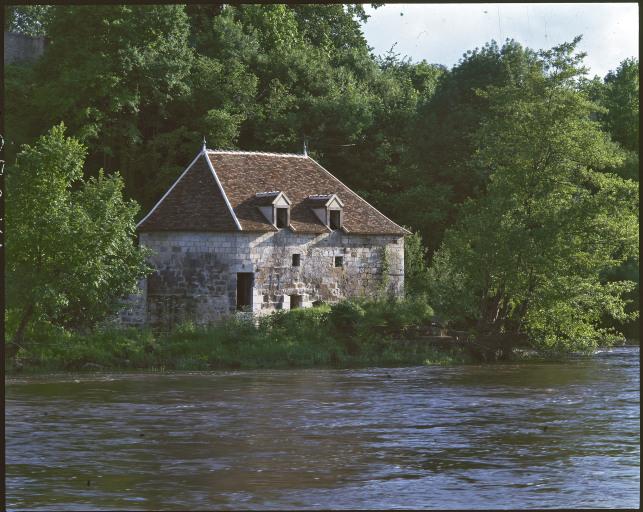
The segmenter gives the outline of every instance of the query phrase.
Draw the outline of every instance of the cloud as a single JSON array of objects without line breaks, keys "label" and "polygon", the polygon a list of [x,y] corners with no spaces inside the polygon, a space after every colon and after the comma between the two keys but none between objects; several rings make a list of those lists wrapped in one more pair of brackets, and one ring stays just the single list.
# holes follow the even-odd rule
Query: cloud
[{"label": "cloud", "polygon": [[363,28],[368,42],[376,54],[383,54],[396,43],[395,52],[411,57],[415,61],[426,60],[432,63],[439,63],[450,67],[456,64],[466,51],[479,47],[493,39],[500,43],[507,38],[512,38],[524,45],[534,49],[549,48],[583,34],[583,39],[578,49],[587,52],[586,64],[591,70],[590,75],[597,74],[603,76],[611,69],[615,69],[622,60],[628,57],[638,57],[638,3],[586,4],[533,4],[388,4],[376,10],[366,6],[367,13],[371,16]]}]

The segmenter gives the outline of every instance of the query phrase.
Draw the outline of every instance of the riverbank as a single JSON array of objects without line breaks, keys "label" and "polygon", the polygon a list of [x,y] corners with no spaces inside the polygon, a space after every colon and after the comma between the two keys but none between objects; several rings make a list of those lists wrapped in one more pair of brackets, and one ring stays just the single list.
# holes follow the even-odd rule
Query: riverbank
[{"label": "riverbank", "polygon": [[[46,323],[34,324],[30,329],[24,345],[19,349],[15,360],[7,359],[6,370],[8,374],[32,374],[63,371],[196,371],[242,369],[325,368],[387,367],[429,365],[448,365],[497,361],[492,349],[481,350],[482,344],[456,336],[422,336],[432,324],[433,310],[422,298],[399,301],[382,300],[358,302],[345,302],[331,306],[282,311],[254,321],[246,317],[230,317],[212,326],[202,328],[186,322],[167,334],[149,329],[123,328],[104,326],[85,333],[71,331]],[[507,362],[547,362],[562,361],[575,354],[547,354],[516,346],[502,358]]]},{"label": "riverbank", "polygon": [[76,333],[49,325],[42,325],[32,330],[28,343],[19,350],[15,361],[7,364],[7,373],[33,373],[55,371],[146,370],[156,371],[173,370],[317,368],[346,368],[372,366],[400,366],[430,364],[450,364],[472,362],[468,352],[455,345],[437,347],[432,344],[395,339],[394,333],[426,324],[434,314],[431,308],[421,299],[401,301],[376,301],[361,303],[346,302],[332,307],[327,306],[279,312],[254,322],[246,318],[230,317],[213,326],[200,327],[187,323],[166,334],[156,333],[149,329],[104,327],[88,333]]}]

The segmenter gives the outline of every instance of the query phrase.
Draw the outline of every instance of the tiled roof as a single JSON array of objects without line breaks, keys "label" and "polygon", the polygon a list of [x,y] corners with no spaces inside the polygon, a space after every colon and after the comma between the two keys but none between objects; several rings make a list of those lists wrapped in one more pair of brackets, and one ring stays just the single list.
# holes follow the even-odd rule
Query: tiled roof
[{"label": "tiled roof", "polygon": [[[207,155],[225,194],[225,199],[221,195],[211,170],[209,176],[209,186],[205,186],[207,165],[202,165],[202,157],[180,178],[171,191],[139,225],[139,229],[147,231],[157,230],[236,231],[234,219],[225,202],[226,197],[243,231],[254,231],[263,232],[276,230],[261,213],[258,207],[266,204],[266,197],[256,197],[258,192],[283,191],[292,203],[290,219],[294,231],[302,233],[323,233],[328,231],[313,212],[311,207],[320,207],[320,201],[308,197],[336,194],[344,204],[343,224],[348,232],[358,234],[388,234],[401,235],[409,233],[386,217],[348,188],[311,158],[303,155],[274,153],[208,150]],[[171,207],[163,208],[168,200]],[[195,173],[199,179],[188,177]],[[221,216],[217,220],[213,219],[214,214]],[[203,213],[205,218],[197,219]],[[187,203],[182,209],[181,202]]]},{"label": "tiled roof", "polygon": [[200,154],[153,209],[138,225],[139,231],[237,231],[238,229],[208,165],[205,155]]}]

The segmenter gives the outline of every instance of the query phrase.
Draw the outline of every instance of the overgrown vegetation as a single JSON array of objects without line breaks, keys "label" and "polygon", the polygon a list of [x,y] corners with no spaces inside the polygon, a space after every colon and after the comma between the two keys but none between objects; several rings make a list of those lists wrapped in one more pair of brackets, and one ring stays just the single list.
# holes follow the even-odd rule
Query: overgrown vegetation
[{"label": "overgrown vegetation", "polygon": [[[47,322],[32,323],[26,335],[32,341],[19,351],[8,371],[47,371],[135,369],[160,370],[191,370],[257,368],[386,366],[417,364],[442,364],[467,361],[467,355],[457,349],[439,350],[426,344],[406,343],[391,336],[400,329],[424,324],[430,320],[433,310],[422,300],[396,301],[381,300],[366,302],[344,302],[336,305],[279,312],[254,322],[245,318],[229,317],[212,326],[198,327],[190,323],[182,325],[169,334],[156,334],[148,329],[98,328],[84,334],[64,329]],[[6,319],[9,326],[17,321],[10,316]]]}]

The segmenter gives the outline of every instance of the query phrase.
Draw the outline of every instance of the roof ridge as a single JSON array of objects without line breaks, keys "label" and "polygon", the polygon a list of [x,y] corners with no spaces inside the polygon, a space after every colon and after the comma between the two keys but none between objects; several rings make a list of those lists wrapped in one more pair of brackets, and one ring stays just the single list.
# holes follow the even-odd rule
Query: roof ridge
[{"label": "roof ridge", "polygon": [[254,151],[234,150],[216,149],[206,149],[207,153],[218,154],[236,154],[255,155],[274,156],[285,157],[308,158],[308,156],[303,154],[291,153],[280,153],[274,152]]}]

